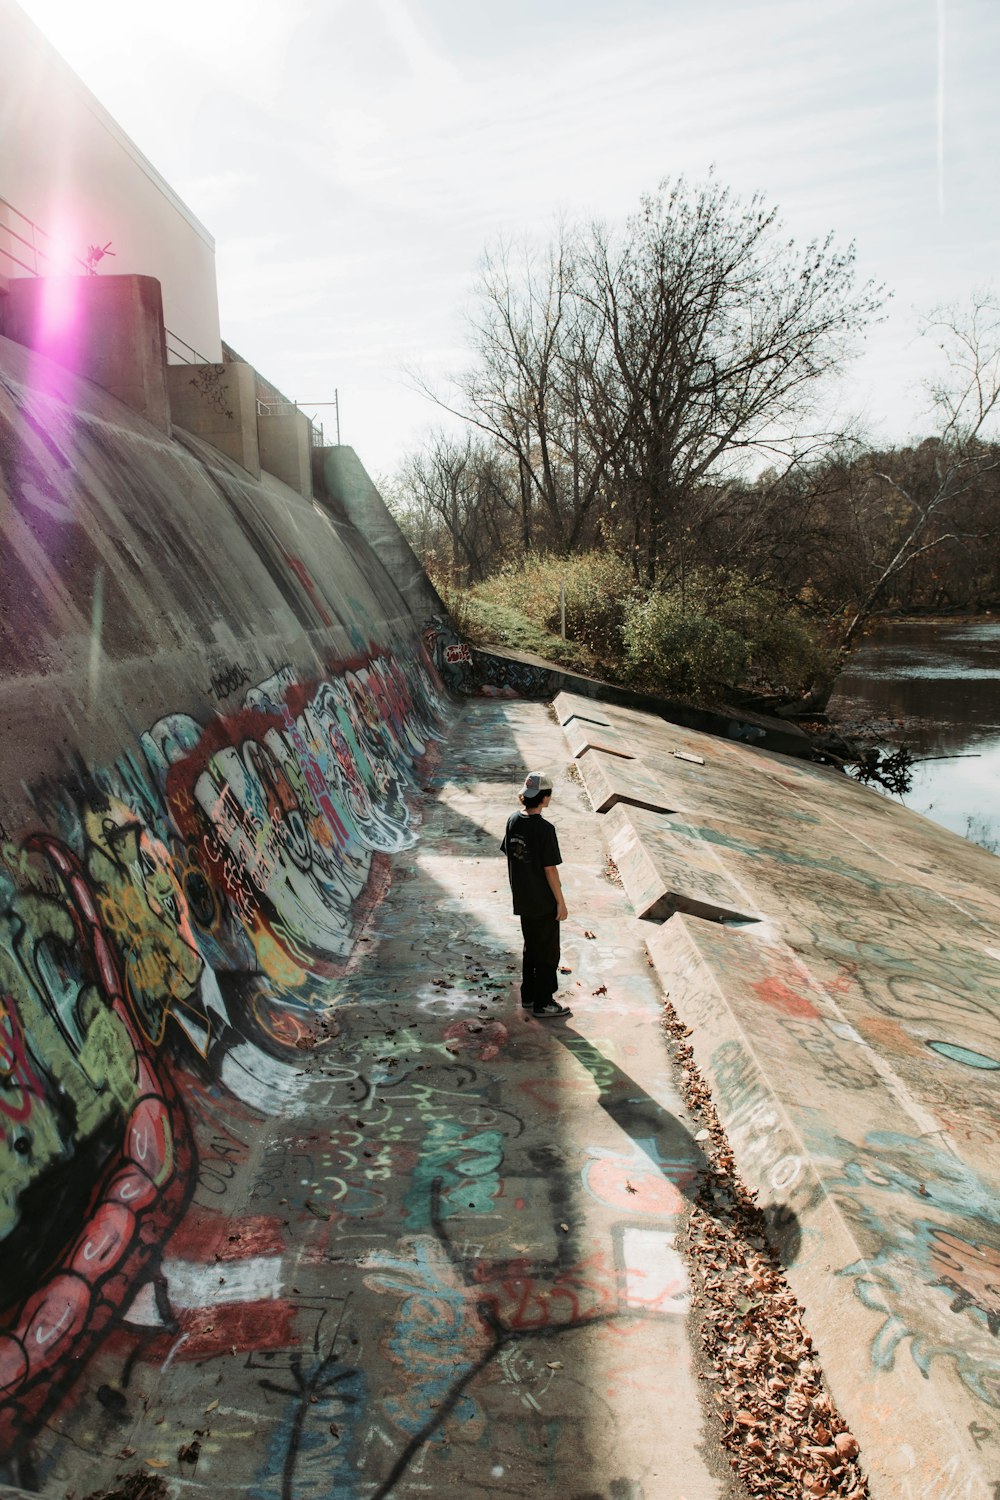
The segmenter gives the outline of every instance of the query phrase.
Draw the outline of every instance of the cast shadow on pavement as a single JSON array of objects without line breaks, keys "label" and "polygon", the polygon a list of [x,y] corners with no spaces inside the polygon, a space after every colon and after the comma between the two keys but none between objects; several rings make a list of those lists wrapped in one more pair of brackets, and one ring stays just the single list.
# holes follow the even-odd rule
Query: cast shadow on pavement
[{"label": "cast shadow on pavement", "polygon": [[[590,1072],[598,1088],[598,1104],[650,1162],[684,1197],[712,1211],[703,1191],[708,1183],[719,1193],[729,1181],[713,1166],[687,1127],[668,1109],[664,1108],[636,1081],[570,1025],[552,1025],[550,1035],[565,1048]],[[803,1239],[798,1214],[787,1203],[776,1203],[760,1209],[767,1238],[786,1266],[793,1264],[800,1252]]]}]

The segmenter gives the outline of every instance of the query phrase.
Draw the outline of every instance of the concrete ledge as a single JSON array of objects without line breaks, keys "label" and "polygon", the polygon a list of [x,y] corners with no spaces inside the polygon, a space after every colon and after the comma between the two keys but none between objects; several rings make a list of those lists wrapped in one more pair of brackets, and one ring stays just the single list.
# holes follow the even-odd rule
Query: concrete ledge
[{"label": "concrete ledge", "polygon": [[[956,1288],[973,1273],[959,1269],[981,1233],[979,1199],[991,1189],[940,1147],[940,1133],[883,1060],[847,1022],[826,989],[815,983],[793,949],[752,929],[730,930],[678,915],[650,934],[646,946],[679,1018],[692,1030],[691,1043],[745,1180],[782,1229],[789,1279],[801,1301],[835,1398],[859,1441],[875,1500],[909,1500],[942,1495],[991,1500],[995,1492],[997,1338]],[[934,1181],[934,1166],[943,1154],[952,1181]]]},{"label": "concrete ledge", "polygon": [[571,719],[578,718],[588,723],[609,727],[611,721],[602,712],[598,703],[593,700],[569,691],[560,691],[554,700],[553,706],[560,724],[565,727]]},{"label": "concrete ledge", "polygon": [[595,812],[600,813],[606,812],[617,803],[624,802],[655,811],[668,812],[679,810],[677,804],[670,800],[657,780],[640,761],[634,759],[626,761],[617,756],[608,755],[599,750],[589,750],[577,761],[583,781]]},{"label": "concrete ledge", "polygon": [[21,277],[9,280],[4,313],[4,336],[42,354],[103,388],[167,434],[170,430],[170,409],[167,388],[167,364],[160,284],[149,276],[125,275],[121,276]]},{"label": "concrete ledge", "polygon": [[661,698],[583,675],[527,652],[517,652],[495,646],[477,648],[474,654],[478,668],[472,683],[473,690],[482,682],[514,687],[518,694],[528,697],[558,699],[569,696],[591,704],[590,713],[578,708],[580,716],[602,718],[605,705],[637,712],[703,733],[808,760],[812,753],[812,741],[800,728],[780,719],[724,705],[701,708],[676,700]]},{"label": "concrete ledge", "polygon": [[254,370],[249,365],[233,361],[229,363],[168,366],[167,373],[172,419],[181,428],[203,438],[244,468],[256,479],[261,472]]},{"label": "concrete ledge", "polygon": [[285,414],[257,414],[257,431],[261,469],[276,477],[307,499],[311,499],[313,494],[311,443],[311,425],[303,413],[296,412]]},{"label": "concrete ledge", "polygon": [[701,851],[693,856],[690,845],[677,836],[664,816],[621,803],[607,812],[607,831],[609,851],[638,917],[663,922],[677,910],[712,921],[750,921],[759,916],[749,899],[728,876],[709,846],[703,846]]},{"label": "concrete ledge", "polygon": [[624,738],[616,731],[610,727],[606,728],[575,717],[563,726],[566,738],[574,758],[578,758],[591,749],[597,750],[626,759],[634,759],[634,753]]}]

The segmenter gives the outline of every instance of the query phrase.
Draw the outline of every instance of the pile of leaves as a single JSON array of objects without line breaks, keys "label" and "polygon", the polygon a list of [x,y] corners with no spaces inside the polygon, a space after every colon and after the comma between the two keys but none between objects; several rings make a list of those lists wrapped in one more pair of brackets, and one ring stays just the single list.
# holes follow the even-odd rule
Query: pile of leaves
[{"label": "pile of leaves", "polygon": [[98,1490],[86,1496],[83,1500],[165,1500],[169,1492],[164,1479],[143,1470],[137,1470],[131,1473],[117,1476],[115,1488]]},{"label": "pile of leaves", "polygon": [[800,1307],[785,1278],[781,1262],[768,1240],[768,1221],[740,1177],[729,1143],[686,1038],[690,1033],[667,1000],[664,1007],[666,1030],[672,1039],[687,1103],[705,1122],[697,1137],[710,1165],[702,1174],[688,1229],[694,1305],[700,1312],[700,1338],[711,1368],[701,1376],[709,1386],[731,1464],[751,1495],[766,1500],[837,1497],[841,1500],[868,1500],[868,1485],[859,1463],[859,1447],[829,1395]]}]

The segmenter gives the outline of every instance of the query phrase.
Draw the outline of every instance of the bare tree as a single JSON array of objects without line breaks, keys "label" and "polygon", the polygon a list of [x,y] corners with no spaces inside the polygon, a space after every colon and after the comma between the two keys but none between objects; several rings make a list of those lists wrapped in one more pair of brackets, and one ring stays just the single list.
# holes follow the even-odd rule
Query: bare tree
[{"label": "bare tree", "polygon": [[924,334],[939,341],[944,367],[941,377],[928,388],[938,425],[938,437],[921,445],[925,463],[868,468],[852,495],[859,541],[868,555],[867,583],[841,637],[842,648],[849,648],[894,579],[923,556],[950,543],[968,549],[999,533],[1000,519],[995,513],[970,528],[962,524],[962,502],[984,487],[988,477],[1000,467],[1000,453],[989,438],[1000,411],[1000,301],[993,293],[980,293],[966,312],[954,307],[937,310],[924,323]]},{"label": "bare tree", "polygon": [[443,563],[455,581],[467,583],[483,579],[510,545],[517,511],[516,492],[509,466],[491,446],[468,435],[457,439],[438,431],[432,434],[426,450],[409,455],[391,489],[391,506],[425,561]]},{"label": "bare tree", "polygon": [[563,227],[545,253],[504,245],[485,258],[469,325],[474,363],[455,380],[457,394],[449,409],[465,416],[513,457],[519,478],[522,545],[574,550],[602,534],[627,547],[653,582],[699,486],[731,477],[735,463],[752,448],[794,449],[818,382],[838,368],[852,339],[880,303],[873,287],[855,289],[854,250],[837,251],[829,240],[799,248],[780,239],[776,215],[758,196],[745,205],[713,180],[698,188],[681,179],[663,184],[619,232],[602,225]]},{"label": "bare tree", "polygon": [[595,226],[586,249],[587,295],[603,317],[611,352],[604,389],[607,408],[620,412],[626,440],[616,448],[617,477],[631,504],[637,541],[642,538],[647,576],[651,582],[695,492],[708,480],[731,476],[750,450],[779,452],[785,461],[815,437],[802,434],[821,382],[839,368],[853,340],[880,305],[880,293],[870,284],[855,290],[854,248],[838,251],[830,238],[800,247],[781,239],[776,213],[758,194],[745,205],[713,180],[697,188],[680,179],[662,184],[617,236]]},{"label": "bare tree", "polygon": [[513,458],[518,474],[521,515],[521,541],[526,551],[539,543],[559,551],[572,550],[588,539],[588,524],[603,495],[609,446],[595,415],[595,358],[604,338],[600,315],[579,296],[576,246],[565,228],[542,255],[523,244],[517,253],[507,243],[485,256],[468,325],[475,363],[457,378],[461,412]]}]

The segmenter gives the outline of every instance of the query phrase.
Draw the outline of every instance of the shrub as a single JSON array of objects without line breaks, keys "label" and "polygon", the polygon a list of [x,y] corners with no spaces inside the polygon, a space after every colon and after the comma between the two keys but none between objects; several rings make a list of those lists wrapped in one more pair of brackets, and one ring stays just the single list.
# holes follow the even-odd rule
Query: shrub
[{"label": "shrub", "polygon": [[794,695],[814,683],[835,675],[835,652],[819,639],[792,603],[766,585],[749,581],[744,575],[728,570],[713,570],[699,580],[703,593],[715,597],[714,617],[739,634],[746,643],[749,658],[742,684],[759,690]]},{"label": "shrub", "polygon": [[620,655],[625,602],[633,585],[628,564],[615,553],[596,551],[571,557],[533,556],[516,565],[509,565],[473,590],[479,600],[518,609],[540,628],[557,635],[561,630],[560,587],[565,586],[566,624],[567,640],[580,643],[599,656],[612,660]]},{"label": "shrub", "polygon": [[737,633],[706,614],[682,612],[677,594],[655,591],[645,598],[630,599],[626,607],[623,637],[629,674],[639,685],[654,692],[674,693],[693,698],[703,698],[741,681],[748,661],[746,646]]},{"label": "shrub", "polygon": [[[583,643],[598,656],[611,660],[620,656],[626,604],[634,586],[628,563],[614,553],[591,552],[568,560],[561,560],[560,581],[564,583],[567,637]],[[557,631],[560,627],[559,590],[557,584],[554,603],[547,617],[549,628]]]},{"label": "shrub", "polygon": [[482,647],[505,646],[513,650],[531,653],[581,672],[592,672],[595,667],[594,657],[586,648],[575,642],[562,640],[538,627],[519,610],[510,606],[483,600],[470,593],[464,597],[461,613],[463,637]]},{"label": "shrub", "polygon": [[623,636],[630,675],[652,689],[698,698],[741,687],[792,697],[816,683],[822,683],[835,672],[835,653],[815,635],[793,606],[768,586],[753,582],[734,570],[698,569],[683,581],[628,604]]},{"label": "shrub", "polygon": [[[627,680],[650,691],[704,700],[743,687],[790,697],[834,675],[834,655],[817,637],[795,607],[774,590],[733,570],[702,568],[689,571],[683,580],[644,594],[638,590],[627,563],[614,552],[592,552],[573,557],[533,556],[507,567],[468,591],[445,587],[443,594],[461,633],[477,643],[507,645],[583,670]],[[560,639],[560,583],[565,585],[567,641]]]}]

